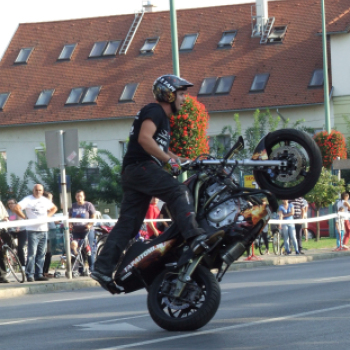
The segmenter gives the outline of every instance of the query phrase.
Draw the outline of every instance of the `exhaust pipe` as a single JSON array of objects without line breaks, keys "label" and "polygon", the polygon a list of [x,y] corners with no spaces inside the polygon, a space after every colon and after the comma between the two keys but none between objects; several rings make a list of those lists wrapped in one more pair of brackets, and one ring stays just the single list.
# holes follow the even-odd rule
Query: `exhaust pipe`
[{"label": "exhaust pipe", "polygon": [[221,256],[222,260],[228,265],[230,265],[236,260],[245,252],[246,248],[246,246],[240,242],[239,241],[225,251]]}]

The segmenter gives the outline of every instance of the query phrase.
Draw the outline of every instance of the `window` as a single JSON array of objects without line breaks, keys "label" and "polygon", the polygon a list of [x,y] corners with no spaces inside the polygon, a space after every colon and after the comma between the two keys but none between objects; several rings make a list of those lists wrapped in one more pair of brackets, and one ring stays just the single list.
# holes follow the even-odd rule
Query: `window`
[{"label": "window", "polygon": [[287,26],[278,26],[273,28],[271,33],[268,38],[268,42],[271,43],[279,43],[283,41],[285,37],[287,29]]},{"label": "window", "polygon": [[211,77],[209,78],[205,78],[203,81],[200,89],[198,95],[205,95],[212,94],[214,90],[216,83],[217,78],[215,77]]},{"label": "window", "polygon": [[98,95],[100,91],[101,87],[102,86],[97,86],[93,87],[89,87],[86,92],[83,98],[81,103],[95,103]]},{"label": "window", "polygon": [[216,136],[210,136],[209,139],[209,145],[210,151],[212,155],[219,156],[221,157],[227,154],[231,147],[231,139],[230,135],[220,135]]},{"label": "window", "polygon": [[49,103],[55,90],[53,89],[49,90],[43,90],[40,94],[35,105],[35,107],[44,107],[48,106]]},{"label": "window", "polygon": [[2,173],[6,173],[7,171],[7,156],[6,149],[0,149],[0,172]]},{"label": "window", "polygon": [[237,31],[227,31],[223,32],[221,39],[218,44],[218,48],[231,48],[233,44]]},{"label": "window", "polygon": [[95,103],[101,88],[101,86],[93,86],[95,87],[91,87],[87,88],[83,87],[74,88],[72,89],[68,98],[65,104],[67,105],[82,104]]},{"label": "window", "polygon": [[134,96],[136,92],[137,86],[138,88],[138,83],[132,83],[125,85],[124,89],[119,100],[120,101],[122,102],[133,101]]},{"label": "window", "polygon": [[250,92],[260,92],[264,91],[265,88],[268,80],[269,79],[269,75],[268,73],[266,74],[259,74],[255,76],[251,87]]},{"label": "window", "polygon": [[0,93],[0,111],[4,111],[3,110],[8,99],[10,95],[10,93]]},{"label": "window", "polygon": [[107,56],[115,56],[120,45],[121,41],[122,40],[118,40],[114,41],[110,41],[96,42],[93,47],[89,55],[89,58],[93,58]]},{"label": "window", "polygon": [[196,34],[189,34],[185,35],[185,36],[182,42],[180,47],[180,51],[188,50],[192,50],[195,44],[198,37],[198,33],[194,33]]},{"label": "window", "polygon": [[35,160],[37,164],[37,166],[40,172],[44,172],[45,171],[46,159],[46,153],[44,149],[45,148],[40,147],[36,147],[35,150]]},{"label": "window", "polygon": [[123,159],[125,155],[127,150],[128,142],[126,141],[120,141],[121,159]]},{"label": "window", "polygon": [[15,63],[27,63],[28,60],[33,50],[33,46],[32,48],[22,48],[19,53],[15,61]]},{"label": "window", "polygon": [[146,39],[146,40],[143,46],[140,50],[141,54],[143,54],[152,53],[154,50],[159,40],[159,37],[155,37],[157,38],[150,38]]},{"label": "window", "polygon": [[215,94],[224,94],[229,93],[232,87],[234,80],[235,77],[233,76],[227,76],[223,77],[220,77],[217,84]]},{"label": "window", "polygon": [[309,87],[319,87],[323,86],[324,82],[323,71],[323,69],[316,69],[313,73],[311,80],[309,84]]},{"label": "window", "polygon": [[64,46],[58,58],[58,60],[70,60],[74,51],[76,44],[69,44]]}]

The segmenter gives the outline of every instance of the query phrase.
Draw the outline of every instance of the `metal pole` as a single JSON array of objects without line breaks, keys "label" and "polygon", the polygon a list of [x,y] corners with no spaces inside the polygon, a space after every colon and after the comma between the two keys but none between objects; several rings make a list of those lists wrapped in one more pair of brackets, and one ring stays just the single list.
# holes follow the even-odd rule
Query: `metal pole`
[{"label": "metal pole", "polygon": [[[64,146],[63,137],[64,131],[59,129],[59,143],[60,165],[61,186],[62,192],[62,199],[63,215],[67,217],[68,215],[67,195],[66,178],[65,164],[64,155]],[[67,220],[64,220],[63,225],[64,223],[64,228],[65,248],[67,261],[66,262],[66,275],[68,279],[72,279],[71,262],[70,244],[70,240],[69,225]]]},{"label": "metal pole", "polygon": [[172,48],[173,69],[173,74],[177,76],[180,76],[179,60],[178,48],[177,27],[177,20],[175,4],[175,0],[169,0],[170,2],[170,12],[171,28]]},{"label": "metal pole", "polygon": [[331,131],[330,115],[329,96],[328,72],[327,46],[327,37],[325,19],[325,5],[324,0],[321,0],[322,22],[322,35],[323,57],[323,64],[324,86],[324,98],[325,118],[325,122],[326,130],[329,134]]}]

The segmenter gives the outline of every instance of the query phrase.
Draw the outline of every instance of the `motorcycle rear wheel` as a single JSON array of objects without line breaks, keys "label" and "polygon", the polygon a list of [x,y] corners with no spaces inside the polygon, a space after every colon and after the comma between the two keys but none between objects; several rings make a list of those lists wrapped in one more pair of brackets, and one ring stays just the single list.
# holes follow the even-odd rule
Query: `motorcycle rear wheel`
[{"label": "motorcycle rear wheel", "polygon": [[[165,293],[164,288],[165,285],[175,285],[178,275],[168,271],[164,271],[156,277],[150,288],[147,301],[149,313],[156,324],[162,328],[169,331],[190,331],[198,329],[202,327],[208,323],[216,313],[220,303],[221,297],[221,293],[219,285],[213,274],[203,266],[198,266],[192,277],[192,281],[186,286],[184,291],[179,299],[171,297],[171,290]],[[189,301],[192,298],[191,302],[187,302],[187,297]]]},{"label": "motorcycle rear wheel", "polygon": [[278,169],[270,169],[273,171],[269,174],[265,169],[255,169],[253,172],[255,179],[260,188],[271,191],[278,199],[293,199],[303,196],[311,190],[317,182],[322,168],[322,158],[321,153],[317,145],[311,137],[305,133],[301,131],[293,129],[283,129],[272,132],[266,136],[265,143],[267,154],[270,160],[288,160],[288,175],[280,173]]}]

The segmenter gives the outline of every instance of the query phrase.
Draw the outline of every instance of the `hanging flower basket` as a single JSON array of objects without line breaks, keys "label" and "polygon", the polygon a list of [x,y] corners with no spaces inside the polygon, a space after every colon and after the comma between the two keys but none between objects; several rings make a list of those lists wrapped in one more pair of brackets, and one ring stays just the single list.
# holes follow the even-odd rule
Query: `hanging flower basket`
[{"label": "hanging flower basket", "polygon": [[324,131],[317,133],[314,137],[315,141],[320,148],[323,159],[323,167],[330,169],[333,161],[339,157],[342,159],[347,159],[347,152],[345,138],[343,134],[338,131],[332,130],[328,135],[328,131]]},{"label": "hanging flower basket", "polygon": [[170,117],[171,135],[170,150],[178,156],[193,159],[203,153],[209,153],[209,148],[208,139],[206,135],[208,126],[209,116],[203,104],[199,102],[195,97],[188,95],[182,108],[178,115]]}]

